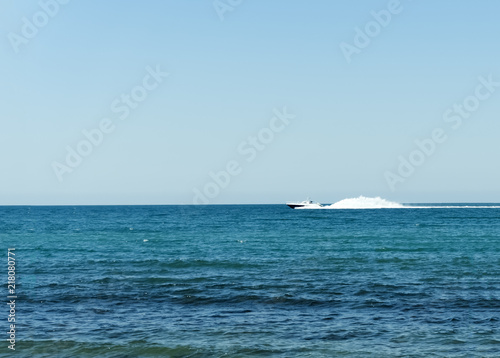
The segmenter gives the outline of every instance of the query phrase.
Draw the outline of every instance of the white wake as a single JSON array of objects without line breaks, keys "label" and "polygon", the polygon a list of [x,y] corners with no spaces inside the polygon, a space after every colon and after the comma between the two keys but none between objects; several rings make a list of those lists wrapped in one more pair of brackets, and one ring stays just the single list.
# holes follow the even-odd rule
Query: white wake
[{"label": "white wake", "polygon": [[360,196],[357,198],[347,198],[325,207],[327,209],[371,209],[394,208],[403,208],[404,206],[396,202],[392,202],[378,197],[373,198],[369,197]]},{"label": "white wake", "polygon": [[370,197],[360,196],[356,198],[347,198],[330,205],[319,206],[312,205],[308,207],[296,208],[299,209],[431,209],[442,208],[450,209],[448,208],[459,209],[465,208],[476,209],[482,208],[495,209],[500,209],[500,206],[496,205],[469,205],[465,204],[459,205],[438,205],[421,205],[417,204],[405,205],[395,202],[389,201],[380,197]]}]

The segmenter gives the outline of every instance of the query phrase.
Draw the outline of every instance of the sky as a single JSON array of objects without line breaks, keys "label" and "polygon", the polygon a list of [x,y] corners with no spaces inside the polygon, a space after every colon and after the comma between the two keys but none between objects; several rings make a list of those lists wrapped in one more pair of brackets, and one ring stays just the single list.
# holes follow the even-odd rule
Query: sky
[{"label": "sky", "polygon": [[309,198],[328,204],[350,197],[377,196],[399,202],[500,202],[500,167],[498,163],[500,123],[500,49],[498,45],[500,1],[363,0],[355,1],[226,0],[172,1],[74,0],[0,0],[0,154],[0,205],[205,204],[281,203]]}]

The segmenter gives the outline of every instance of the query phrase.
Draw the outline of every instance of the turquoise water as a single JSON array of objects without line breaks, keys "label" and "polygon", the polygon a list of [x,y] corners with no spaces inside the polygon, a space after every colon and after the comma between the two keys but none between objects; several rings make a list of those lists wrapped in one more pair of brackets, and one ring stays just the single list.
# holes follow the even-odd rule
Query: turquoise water
[{"label": "turquoise water", "polygon": [[[500,208],[450,208],[351,210],[292,210],[283,205],[243,205],[230,206],[0,207],[0,246],[6,258],[8,246],[16,249],[17,294],[16,315],[16,357],[500,357]],[[0,351],[1,356],[9,355],[6,333]],[[7,308],[4,303],[3,330],[7,332]],[[4,284],[3,298],[6,303],[7,288]]]}]

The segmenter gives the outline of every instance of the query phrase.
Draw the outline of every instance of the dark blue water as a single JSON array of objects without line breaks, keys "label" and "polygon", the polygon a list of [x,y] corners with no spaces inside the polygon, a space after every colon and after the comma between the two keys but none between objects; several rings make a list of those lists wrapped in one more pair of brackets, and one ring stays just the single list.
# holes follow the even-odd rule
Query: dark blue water
[{"label": "dark blue water", "polygon": [[[16,357],[500,357],[500,208],[340,210],[292,210],[283,205],[249,206],[63,207],[0,207],[0,247],[6,260],[8,246],[16,248],[17,296]],[[8,331],[8,305],[4,305],[1,332]],[[5,332],[0,355],[9,356]],[[7,302],[7,288],[4,284],[3,301]]]}]

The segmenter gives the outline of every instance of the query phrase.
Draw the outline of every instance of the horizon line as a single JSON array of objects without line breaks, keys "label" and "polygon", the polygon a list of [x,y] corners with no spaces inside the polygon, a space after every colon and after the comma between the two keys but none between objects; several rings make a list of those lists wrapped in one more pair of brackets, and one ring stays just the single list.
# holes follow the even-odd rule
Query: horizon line
[{"label": "horizon line", "polygon": [[[0,204],[0,207],[72,207],[77,206],[86,207],[103,206],[101,207],[112,206],[225,206],[266,205],[286,205],[286,201],[281,203],[224,203],[202,204],[171,203],[169,204]],[[428,205],[445,204],[450,205],[463,204],[500,204],[500,202],[397,202],[398,204],[405,205]],[[335,203],[326,203],[322,205],[331,205]]]}]

